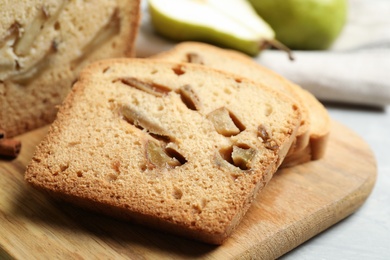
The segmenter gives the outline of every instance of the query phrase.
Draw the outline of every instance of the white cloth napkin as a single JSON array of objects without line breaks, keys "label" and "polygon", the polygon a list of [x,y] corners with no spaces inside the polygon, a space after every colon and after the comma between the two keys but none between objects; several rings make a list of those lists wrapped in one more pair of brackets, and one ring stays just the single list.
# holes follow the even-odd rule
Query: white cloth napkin
[{"label": "white cloth napkin", "polygon": [[377,106],[384,106],[390,104],[390,48],[377,48],[373,49],[365,49],[353,51],[335,52],[295,52],[296,61],[289,61],[285,54],[278,51],[268,51],[264,53],[258,58],[259,62],[282,75],[306,89],[322,101],[328,101]]},{"label": "white cloth napkin", "polygon": [[[385,106],[390,104],[390,0],[349,0],[349,11],[347,23],[342,33],[329,51],[294,51],[295,61],[290,61],[285,53],[277,50],[266,50],[253,59],[257,62],[273,70],[311,92],[320,100],[374,106]],[[136,46],[137,57],[146,57],[171,48],[175,43],[164,39],[155,34],[151,25],[145,2],[143,2],[143,16]]]},{"label": "white cloth napkin", "polygon": [[254,59],[258,62],[270,68],[313,93],[319,100],[378,106],[390,105],[390,0],[349,0],[349,8],[348,19],[343,31],[331,49],[327,51],[294,51],[295,61],[291,62],[279,51],[267,50]]}]

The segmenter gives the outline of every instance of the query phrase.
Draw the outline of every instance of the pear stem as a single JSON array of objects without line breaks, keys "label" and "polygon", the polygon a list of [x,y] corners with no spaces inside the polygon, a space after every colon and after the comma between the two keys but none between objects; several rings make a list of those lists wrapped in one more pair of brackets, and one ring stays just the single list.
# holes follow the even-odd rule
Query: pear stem
[{"label": "pear stem", "polygon": [[271,39],[273,40],[266,40],[266,44],[279,50],[285,51],[287,53],[288,57],[291,61],[294,61],[295,59],[292,52],[287,46],[275,39]]}]

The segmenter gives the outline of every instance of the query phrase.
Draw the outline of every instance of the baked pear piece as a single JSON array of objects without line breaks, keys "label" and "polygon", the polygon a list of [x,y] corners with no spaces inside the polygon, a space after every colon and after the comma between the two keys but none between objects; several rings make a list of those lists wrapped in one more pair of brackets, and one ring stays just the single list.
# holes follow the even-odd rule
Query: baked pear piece
[{"label": "baked pear piece", "polygon": [[230,72],[267,85],[288,95],[298,102],[302,113],[301,126],[299,127],[296,139],[282,165],[282,167],[290,167],[295,165],[322,158],[326,150],[330,129],[330,118],[326,109],[311,93],[267,68],[257,63],[250,57],[242,53],[232,50],[224,49],[204,43],[194,42],[183,42],[178,44],[170,50],[155,55],[149,58],[161,59],[178,62],[183,62],[194,63],[225,71]]}]

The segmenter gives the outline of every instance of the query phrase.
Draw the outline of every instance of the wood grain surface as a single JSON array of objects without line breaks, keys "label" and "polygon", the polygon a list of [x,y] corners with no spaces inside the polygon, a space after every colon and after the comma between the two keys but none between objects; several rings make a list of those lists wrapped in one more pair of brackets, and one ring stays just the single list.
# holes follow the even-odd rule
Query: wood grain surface
[{"label": "wood grain surface", "polygon": [[100,215],[56,201],[26,185],[24,181],[24,169],[31,158],[35,147],[46,133],[47,128],[42,128],[18,137],[23,145],[21,154],[17,159],[10,161],[0,160],[0,259],[171,259],[233,259],[273,259],[282,255],[356,211],[364,202],[371,192],[376,180],[376,162],[370,147],[356,134],[340,123],[333,122],[326,158],[277,172],[266,188],[259,196],[233,235],[221,246],[212,246],[170,235]]}]

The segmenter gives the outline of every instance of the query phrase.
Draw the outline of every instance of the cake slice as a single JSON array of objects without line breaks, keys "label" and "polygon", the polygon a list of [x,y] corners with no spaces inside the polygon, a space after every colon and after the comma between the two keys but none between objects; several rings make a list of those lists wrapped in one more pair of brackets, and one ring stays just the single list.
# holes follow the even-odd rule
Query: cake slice
[{"label": "cake slice", "polygon": [[86,68],[59,110],[58,117],[51,126],[46,137],[38,147],[27,169],[25,177],[29,184],[54,196],[97,211],[212,244],[220,244],[229,236],[240,221],[258,193],[270,179],[292,144],[301,120],[300,108],[292,99],[270,88],[236,76],[199,65],[136,58],[99,61]]},{"label": "cake slice", "polygon": [[301,108],[302,114],[301,126],[299,127],[296,139],[287,156],[282,165],[284,167],[296,165],[312,160],[320,159],[325,154],[330,127],[330,118],[324,106],[310,93],[297,85],[290,82],[281,76],[257,63],[248,56],[233,50],[224,49],[203,43],[195,42],[184,42],[178,44],[172,49],[155,55],[150,58],[181,62],[185,62],[201,64],[216,69],[227,71],[270,86],[288,95],[295,100]]},{"label": "cake slice", "polygon": [[69,1],[65,0],[55,0],[41,1],[34,0],[30,1],[7,1],[1,4],[0,19],[0,128],[6,131],[7,136],[11,137],[47,124],[53,121],[57,111],[56,107],[67,95],[81,68],[90,62],[105,58],[121,57],[134,55],[134,43],[138,28],[140,12],[140,0]]}]

